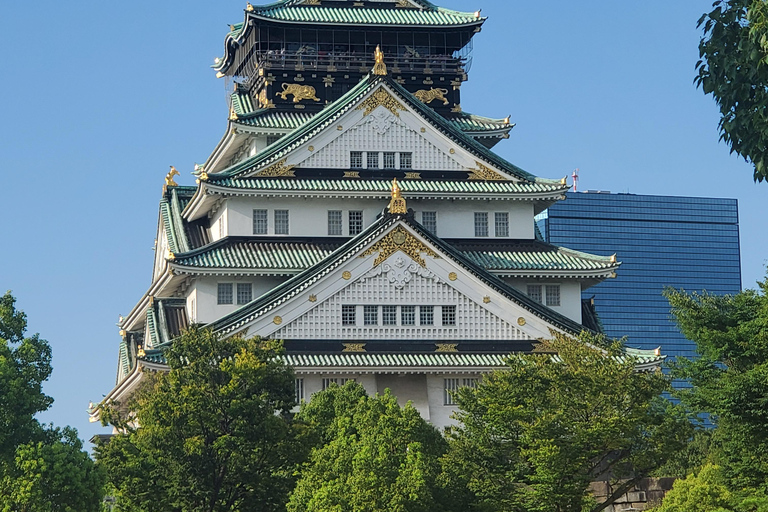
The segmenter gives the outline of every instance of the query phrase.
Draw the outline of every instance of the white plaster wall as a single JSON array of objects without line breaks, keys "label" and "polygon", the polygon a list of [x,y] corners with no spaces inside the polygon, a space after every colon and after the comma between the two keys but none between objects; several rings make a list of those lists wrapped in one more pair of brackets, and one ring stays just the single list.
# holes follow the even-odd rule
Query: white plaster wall
[{"label": "white plaster wall", "polygon": [[234,301],[236,302],[236,283],[251,283],[253,291],[253,300],[271,290],[283,282],[286,278],[270,277],[255,277],[251,278],[219,277],[210,276],[196,279],[189,291],[187,297],[187,311],[191,316],[191,301],[193,297],[196,301],[197,317],[197,323],[208,324],[244,306],[235,304],[229,305],[218,305],[218,283],[234,283],[233,289],[235,296]]},{"label": "white plaster wall", "polygon": [[[328,210],[343,210],[343,236],[349,236],[348,211],[363,211],[365,228],[373,223],[387,205],[387,201],[358,199],[278,198],[241,197],[229,199],[224,207],[227,211],[226,220],[227,234],[231,236],[253,236],[253,209],[268,209],[268,234],[274,237],[274,209],[289,209],[290,236],[300,236],[315,237],[328,235]],[[421,222],[421,211],[437,211],[437,236],[445,238],[474,238],[474,212],[489,212],[489,239],[495,239],[494,212],[509,212],[509,239],[534,239],[533,203],[484,200],[408,200],[408,206],[416,211],[416,220]],[[211,226],[214,239],[218,238],[218,224]],[[214,223],[219,219],[214,216]]]},{"label": "white plaster wall", "polygon": [[368,395],[373,396],[377,393],[376,375],[322,374],[298,374],[296,378],[302,378],[304,381],[304,400],[309,401],[315,393],[322,391],[322,378],[340,378],[353,379],[359,384],[363,386]]},{"label": "white plaster wall", "polygon": [[377,375],[376,380],[379,394],[384,394],[387,389],[396,397],[400,406],[404,407],[409,401],[425,420],[430,421],[430,409],[427,390],[427,379],[426,375],[418,375],[408,374],[406,375]]},{"label": "white plaster wall", "polygon": [[430,420],[433,425],[442,431],[448,426],[456,425],[456,421],[449,417],[458,409],[454,406],[444,405],[444,378],[454,378],[457,376],[451,375],[427,375],[427,389],[430,414]]},{"label": "white plaster wall", "polygon": [[227,222],[228,210],[229,212],[228,202],[224,202],[220,209],[212,216],[210,226],[210,235],[212,241],[216,241],[227,235],[228,229]]},{"label": "white plaster wall", "polygon": [[553,310],[579,323],[582,323],[581,298],[581,286],[579,281],[575,280],[559,281],[551,280],[504,278],[504,280],[514,288],[525,294],[527,293],[527,285],[532,284],[540,285],[555,284],[559,284],[561,289],[561,306],[557,307],[549,307]]}]

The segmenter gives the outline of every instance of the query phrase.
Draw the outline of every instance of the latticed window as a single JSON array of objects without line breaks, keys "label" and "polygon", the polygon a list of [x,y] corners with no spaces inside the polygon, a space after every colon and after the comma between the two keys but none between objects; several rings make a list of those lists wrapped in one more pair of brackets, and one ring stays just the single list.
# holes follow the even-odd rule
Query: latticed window
[{"label": "latticed window", "polygon": [[349,211],[349,235],[354,236],[362,232],[363,228],[363,211]]},{"label": "latticed window", "polygon": [[410,326],[415,325],[416,319],[415,310],[416,310],[415,306],[401,306],[401,324],[405,326]]},{"label": "latticed window", "polygon": [[268,211],[265,209],[253,209],[253,234],[258,235],[264,235],[268,234]]},{"label": "latticed window", "polygon": [[488,237],[489,235],[488,216],[488,212],[474,212],[474,219],[475,237]]},{"label": "latticed window", "polygon": [[420,320],[420,325],[434,325],[434,306],[419,306]]},{"label": "latticed window", "polygon": [[442,309],[442,326],[456,326],[456,306],[442,306],[441,311]]},{"label": "latticed window", "polygon": [[342,236],[342,211],[328,211],[328,236]]},{"label": "latticed window", "polygon": [[509,214],[506,212],[495,212],[495,237],[509,237]]},{"label": "latticed window", "polygon": [[396,168],[395,161],[395,152],[383,152],[383,168],[386,169],[391,170]]},{"label": "latticed window", "polygon": [[413,154],[409,152],[404,153],[400,153],[399,156],[400,169],[412,169]]},{"label": "latticed window", "polygon": [[542,303],[542,285],[527,285],[527,293],[528,297],[537,302]]},{"label": "latticed window", "polygon": [[393,325],[397,325],[397,306],[386,305],[382,307],[382,315],[383,325],[387,325],[391,326]]},{"label": "latticed window", "polygon": [[217,297],[217,301],[219,305],[233,304],[233,283],[218,283]]},{"label": "latticed window", "polygon": [[356,314],[357,308],[353,305],[342,305],[342,325],[347,326],[354,326],[357,322],[357,318]]},{"label": "latticed window", "polygon": [[367,152],[367,169],[379,169],[379,152]]},{"label": "latticed window", "polygon": [[334,385],[339,385],[339,379],[337,378],[323,378],[322,381],[322,390],[324,390],[328,389],[331,385],[336,384]]},{"label": "latticed window", "polygon": [[237,304],[242,305],[247,304],[252,301],[252,283],[237,283]]},{"label": "latticed window", "polygon": [[289,235],[289,210],[275,210],[274,214],[275,226],[275,235]]},{"label": "latticed window", "polygon": [[437,212],[431,211],[425,211],[421,213],[422,219],[422,224],[426,230],[433,234],[437,234]]},{"label": "latticed window", "polygon": [[460,379],[456,378],[451,378],[447,379],[444,379],[444,405],[455,405],[454,398],[454,393],[459,389],[460,385]]},{"label": "latticed window", "polygon": [[304,379],[298,378],[300,379],[295,379],[295,401],[300,404],[304,398]]},{"label": "latticed window", "polygon": [[560,306],[561,302],[560,285],[546,285],[545,289],[546,293],[546,306]]},{"label": "latticed window", "polygon": [[364,308],[364,325],[378,325],[379,307],[375,306],[366,305]]},{"label": "latticed window", "polygon": [[270,135],[272,136],[267,136],[267,145],[271,145],[275,143],[283,137],[280,135]]},{"label": "latticed window", "polygon": [[350,153],[350,168],[355,169],[363,169],[363,152],[354,151]]}]

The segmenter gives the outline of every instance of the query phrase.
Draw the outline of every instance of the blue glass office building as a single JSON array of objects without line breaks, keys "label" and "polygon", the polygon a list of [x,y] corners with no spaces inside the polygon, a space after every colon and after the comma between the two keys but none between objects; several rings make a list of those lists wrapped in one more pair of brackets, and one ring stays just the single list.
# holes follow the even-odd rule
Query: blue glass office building
[{"label": "blue glass office building", "polygon": [[539,228],[546,240],[553,244],[594,254],[611,255],[615,253],[622,263],[616,279],[610,279],[583,292],[584,298],[595,297],[595,307],[608,336],[617,338],[628,336],[628,346],[646,349],[661,347],[663,353],[670,356],[694,356],[695,345],[680,334],[670,317],[669,304],[661,294],[665,286],[722,294],[736,294],[741,288],[740,251],[737,200],[726,199],[635,195],[587,192],[567,194],[567,199],[556,204],[537,218]]}]

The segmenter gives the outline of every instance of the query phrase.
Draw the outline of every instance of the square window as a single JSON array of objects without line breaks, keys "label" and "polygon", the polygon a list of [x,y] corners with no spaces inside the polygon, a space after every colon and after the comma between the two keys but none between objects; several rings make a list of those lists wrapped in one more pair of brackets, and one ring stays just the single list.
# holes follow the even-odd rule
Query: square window
[{"label": "square window", "polygon": [[275,210],[274,214],[275,226],[275,235],[289,235],[289,210]]},{"label": "square window", "polygon": [[465,378],[463,379],[462,380],[462,387],[468,387],[473,389],[477,388],[479,383],[479,379],[477,378]]},{"label": "square window", "polygon": [[420,325],[434,325],[434,306],[419,306],[420,320]]},{"label": "square window", "polygon": [[432,234],[436,234],[437,228],[437,212],[431,211],[432,212],[425,211],[421,213],[422,219],[422,224],[424,228]]},{"label": "square window", "polygon": [[489,237],[488,230],[488,213],[484,212],[474,212],[474,219],[475,237]]},{"label": "square window", "polygon": [[349,211],[349,236],[355,236],[363,231],[363,211]]},{"label": "square window", "polygon": [[365,305],[364,308],[364,325],[370,326],[373,325],[378,325],[379,321],[379,306],[373,306]]},{"label": "square window", "polygon": [[546,293],[546,306],[560,306],[561,304],[560,285],[546,285],[545,289]]},{"label": "square window", "polygon": [[342,236],[342,211],[328,211],[328,236]]},{"label": "square window", "polygon": [[453,394],[459,389],[460,385],[460,380],[456,378],[452,378],[448,379],[444,379],[444,405],[455,405],[454,398]]},{"label": "square window", "polygon": [[399,156],[400,169],[412,169],[412,153],[409,152],[405,153],[400,153]]},{"label": "square window", "polygon": [[247,304],[252,301],[252,283],[237,283],[237,304],[242,305]]},{"label": "square window", "polygon": [[367,152],[367,169],[379,169],[379,152]]},{"label": "square window", "polygon": [[224,305],[233,304],[233,283],[218,283],[217,297],[217,301],[219,305]]},{"label": "square window", "polygon": [[528,297],[537,302],[542,304],[542,285],[527,285],[527,293]]},{"label": "square window", "polygon": [[456,306],[442,306],[441,311],[442,309],[442,326],[456,326]]},{"label": "square window", "polygon": [[401,324],[405,326],[411,326],[416,325],[415,306],[401,306]]},{"label": "square window", "polygon": [[342,325],[347,326],[355,326],[357,322],[356,313],[357,307],[353,305],[342,305]]},{"label": "square window", "polygon": [[304,379],[295,379],[295,401],[300,404],[304,398]]},{"label": "square window", "polygon": [[495,237],[509,237],[509,216],[508,212],[495,212]]},{"label": "square window", "polygon": [[383,152],[383,168],[385,169],[392,170],[396,168],[395,163],[395,152]]},{"label": "square window", "polygon": [[350,168],[355,169],[363,169],[363,153],[358,151],[354,151],[350,153]]},{"label": "square window", "polygon": [[397,306],[386,305],[382,307],[382,313],[383,325],[387,325],[391,326],[393,325],[397,325]]},{"label": "square window", "polygon": [[265,209],[253,209],[253,235],[264,235],[268,234],[268,211]]},{"label": "square window", "polygon": [[326,390],[327,389],[332,385],[339,385],[339,379],[337,378],[323,378],[322,381],[322,390]]}]

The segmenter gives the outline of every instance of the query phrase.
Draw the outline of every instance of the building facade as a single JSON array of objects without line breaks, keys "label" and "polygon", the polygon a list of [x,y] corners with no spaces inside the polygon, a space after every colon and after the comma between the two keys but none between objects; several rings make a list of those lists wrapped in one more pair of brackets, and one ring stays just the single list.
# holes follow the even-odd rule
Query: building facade
[{"label": "building facade", "polygon": [[[513,129],[508,119],[493,119],[463,112],[460,103],[461,86],[468,78],[472,40],[486,20],[478,14],[445,10],[423,0],[346,1],[283,0],[265,7],[247,6],[242,23],[233,25],[214,69],[231,92],[224,135],[204,164],[195,167],[196,186],[179,186],[170,172],[161,198],[152,284],[120,324],[120,360],[117,384],[105,401],[122,401],[142,379],[142,368],[164,369],[163,349],[189,324],[205,325],[221,335],[284,339],[287,362],[295,369],[297,400],[309,400],[313,392],[354,379],[371,394],[390,389],[402,403],[410,400],[426,419],[438,426],[448,425],[453,408],[452,391],[472,384],[514,352],[528,352],[554,332],[574,335],[597,326],[581,299],[584,290],[615,275],[621,263],[613,256],[596,256],[547,244],[538,237],[533,217],[563,198],[568,186],[565,179],[543,179],[526,172],[489,150]],[[653,368],[662,359],[656,352],[633,351],[622,357],[634,357],[641,368]]]},{"label": "building facade", "polygon": [[717,294],[737,294],[741,288],[738,204],[736,199],[701,198],[588,192],[567,194],[567,200],[555,204],[538,217],[538,226],[549,243],[603,255],[617,254],[622,262],[620,278],[606,281],[584,292],[584,299],[594,298],[596,310],[607,335],[616,338],[627,336],[630,346],[647,349],[661,347],[664,354],[671,356],[694,357],[695,343],[684,338],[670,317],[669,304],[661,294],[665,287],[682,288],[689,292],[705,290]]}]

